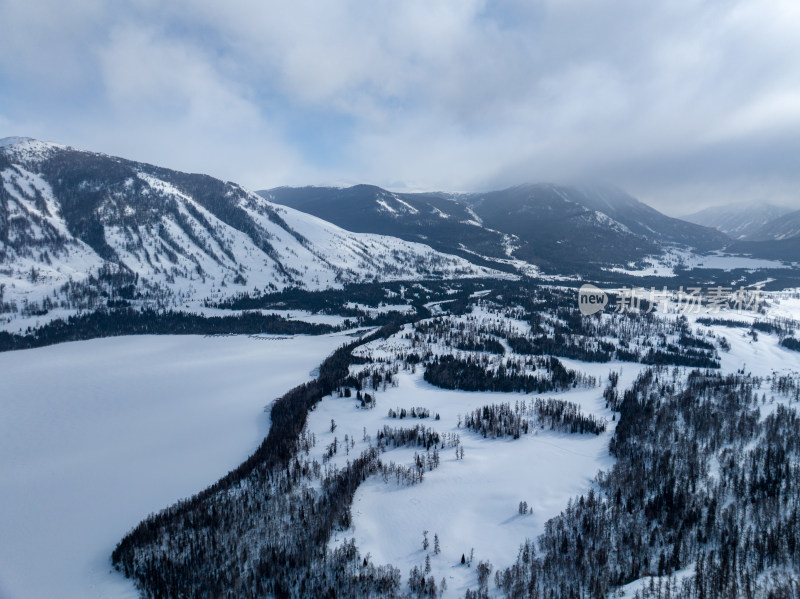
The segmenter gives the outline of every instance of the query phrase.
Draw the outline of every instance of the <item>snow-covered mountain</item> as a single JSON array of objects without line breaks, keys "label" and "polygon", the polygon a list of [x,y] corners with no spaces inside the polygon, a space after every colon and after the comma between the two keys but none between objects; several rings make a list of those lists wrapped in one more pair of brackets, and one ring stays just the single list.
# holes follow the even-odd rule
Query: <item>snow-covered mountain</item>
[{"label": "snow-covered mountain", "polygon": [[787,213],[769,221],[748,236],[748,240],[757,241],[773,241],[788,240],[794,238],[800,237],[800,210]]},{"label": "snow-covered mountain", "polygon": [[682,218],[687,221],[708,227],[714,228],[738,240],[764,240],[772,238],[760,238],[756,235],[759,230],[772,221],[779,219],[791,212],[789,208],[777,206],[762,202],[732,205],[712,206]]},{"label": "snow-covered mountain", "polygon": [[586,264],[623,264],[661,253],[668,247],[676,245],[701,251],[721,249],[728,240],[725,236],[713,230],[666,216],[616,187],[606,185],[574,186],[540,183],[519,186],[482,194],[472,194],[463,198],[489,227],[514,235],[521,242],[514,255],[522,259],[560,268],[576,265],[579,270],[585,269]]},{"label": "snow-covered mountain", "polygon": [[732,236],[736,240],[725,248],[727,252],[764,259],[796,262],[800,256],[800,211],[792,211],[788,208],[764,204],[753,204],[727,207],[723,206],[707,209],[685,218],[691,221],[716,227]]},{"label": "snow-covered mountain", "polygon": [[258,192],[273,201],[305,211],[352,230],[395,235],[404,239],[428,242],[438,250],[486,260],[488,264],[536,265],[551,273],[586,271],[588,265],[622,265],[663,252],[665,246],[674,244],[703,251],[723,248],[729,240],[725,235],[705,227],[668,217],[618,189],[608,186],[568,186],[542,183],[519,186],[493,192],[462,194],[433,193],[399,194],[372,186],[361,185],[343,189],[319,187],[279,188]]},{"label": "snow-covered mountain", "polygon": [[[492,259],[509,259],[506,250],[512,240],[507,235],[484,225],[480,218],[467,206],[457,201],[458,195],[443,193],[427,193],[405,194],[396,193],[371,185],[357,185],[347,188],[319,187],[283,187],[257,192],[267,199],[314,215],[352,231],[385,234],[432,245],[437,250],[464,256],[471,261],[481,260],[480,256]],[[489,262],[496,267],[498,262]]]},{"label": "snow-covered mountain", "polygon": [[459,257],[442,254],[421,243],[412,243],[381,235],[356,234],[297,210],[277,205],[232,183],[197,174],[188,174],[119,158],[25,138],[6,138],[0,144],[0,312],[25,311],[31,313],[61,307],[90,309],[109,302],[140,299],[168,306],[206,298],[217,299],[248,292],[298,287],[315,289],[362,281],[484,275],[490,272]]}]

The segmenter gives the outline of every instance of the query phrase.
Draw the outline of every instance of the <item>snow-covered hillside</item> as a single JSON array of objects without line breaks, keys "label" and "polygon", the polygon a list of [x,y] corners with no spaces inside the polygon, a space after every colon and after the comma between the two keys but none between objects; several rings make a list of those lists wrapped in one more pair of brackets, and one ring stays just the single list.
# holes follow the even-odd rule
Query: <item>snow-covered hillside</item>
[{"label": "snow-covered hillside", "polygon": [[660,255],[666,243],[703,251],[723,248],[729,239],[716,231],[668,217],[621,191],[609,186],[572,186],[538,183],[483,193],[395,193],[377,187],[358,185],[348,188],[303,187],[299,188],[282,187],[258,192],[264,197],[315,215],[351,230],[388,234],[411,240],[422,240],[440,251],[472,256],[507,269],[515,268],[524,273],[536,266],[550,276],[557,276],[573,270],[578,263],[583,272],[590,265],[618,266],[651,255]]},{"label": "snow-covered hillside", "polygon": [[796,210],[769,221],[756,231],[748,238],[755,241],[760,240],[782,240],[795,238],[800,236],[800,210]]},{"label": "snow-covered hillside", "polygon": [[[539,537],[546,522],[558,514],[572,498],[590,488],[595,474],[613,464],[607,448],[613,433],[612,412],[605,407],[602,388],[583,389],[547,395],[579,404],[583,412],[608,420],[609,428],[602,434],[573,435],[546,430],[517,439],[489,439],[460,425],[465,415],[486,405],[533,400],[529,397],[499,393],[479,393],[438,389],[422,380],[422,373],[400,372],[396,386],[378,394],[378,407],[363,411],[351,398],[327,397],[309,418],[309,429],[316,435],[318,455],[337,437],[340,443],[346,435],[355,442],[349,456],[356,456],[367,446],[361,430],[365,429],[370,437],[384,427],[430,427],[441,435],[459,435],[464,458],[456,457],[456,449],[442,449],[440,466],[425,475],[423,483],[410,486],[375,476],[360,486],[353,501],[353,528],[336,534],[332,542],[335,546],[352,537],[362,554],[370,554],[376,563],[393,564],[405,575],[413,568],[424,569],[430,554],[431,574],[439,585],[444,579],[447,590],[440,597],[463,597],[466,589],[476,586],[475,567],[480,560],[501,568],[513,563],[522,542]],[[622,385],[628,387],[642,367],[631,364],[591,364],[569,362],[604,381],[610,370],[623,370]],[[441,419],[387,418],[387,409],[410,409],[423,406]],[[397,448],[384,453],[384,461],[394,461],[413,467],[413,449]],[[462,553],[468,558],[474,549],[472,569],[461,564]],[[518,503],[525,501],[532,512],[520,515]],[[340,449],[335,461],[341,466],[347,458]],[[429,549],[423,549],[424,531],[428,531]],[[440,552],[434,552],[434,539],[439,539]],[[332,418],[337,424],[336,431],[329,431]]]},{"label": "snow-covered hillside", "polygon": [[[468,354],[438,340],[420,343],[419,329],[409,325],[392,337],[362,346],[356,353],[381,364],[380,370],[396,370],[391,383],[364,388],[358,396],[370,393],[376,407],[361,406],[355,391],[346,396],[336,393],[324,399],[309,417],[308,432],[315,441],[310,457],[340,469],[376,442],[376,432],[388,427],[409,429],[419,425],[438,433],[449,446],[439,451],[439,461],[417,485],[402,482],[401,478],[374,476],[360,486],[353,500],[351,528],[336,533],[331,545],[340,546],[352,538],[362,555],[367,553],[375,562],[396,565],[404,576],[415,567],[436,582],[440,597],[463,597],[467,589],[478,586],[477,564],[482,561],[498,569],[512,565],[524,540],[539,538],[549,520],[557,516],[571,500],[592,488],[598,471],[609,471],[614,461],[608,450],[618,418],[605,400],[603,387],[610,372],[619,372],[619,389],[628,389],[646,366],[628,362],[595,363],[560,358],[566,367],[595,378],[598,385],[545,394],[549,398],[576,403],[582,412],[605,421],[608,428],[600,434],[569,434],[545,428],[519,438],[489,438],[464,426],[466,415],[487,405],[509,402],[512,407],[532,400],[531,396],[501,393],[479,393],[437,388],[423,380],[422,369],[411,371],[401,358],[409,355]],[[797,354],[779,345],[779,337],[765,333],[756,341],[748,332],[717,325],[703,326],[693,317],[694,329],[702,339],[726,338],[729,348],[721,353],[721,372],[745,371],[770,383],[781,376],[798,374]],[[502,331],[511,336],[531,333],[528,323],[476,307],[469,315],[449,319],[454,331]],[[417,454],[425,448],[391,446],[381,454],[382,461],[414,469]],[[791,401],[765,386],[766,402],[761,408],[762,418]],[[502,363],[521,358],[506,345],[504,354],[489,359]],[[461,564],[462,553],[468,558],[474,549],[472,568]],[[521,514],[518,505],[524,501],[533,512]],[[470,355],[480,360],[487,355],[479,352]],[[452,438],[458,438],[456,449],[449,447]],[[354,374],[366,367],[352,366]],[[738,314],[727,310],[722,318]],[[675,312],[661,316],[673,320]],[[752,319],[754,312],[740,315]],[[790,299],[783,302],[791,311]],[[402,409],[408,415],[397,418]]]},{"label": "snow-covered hillside", "polygon": [[436,252],[426,245],[380,235],[351,233],[317,218],[271,202],[232,183],[225,183],[203,175],[189,175],[149,165],[28,139],[10,138],[0,144],[0,315],[45,312],[58,307],[92,309],[110,300],[140,300],[170,307],[208,298],[219,299],[247,292],[282,289],[291,286],[316,289],[363,281],[488,275],[489,271],[458,257]]},{"label": "snow-covered hillside", "polygon": [[686,221],[714,228],[728,235],[733,239],[756,239],[755,234],[768,223],[778,220],[792,210],[782,206],[777,206],[762,202],[753,202],[745,204],[739,204],[708,207],[698,212],[682,217]]}]

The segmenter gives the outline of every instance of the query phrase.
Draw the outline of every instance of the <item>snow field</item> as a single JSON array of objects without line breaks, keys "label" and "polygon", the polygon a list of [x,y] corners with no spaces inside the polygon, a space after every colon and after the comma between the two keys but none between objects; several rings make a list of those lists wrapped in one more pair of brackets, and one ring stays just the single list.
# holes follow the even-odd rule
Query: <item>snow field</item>
[{"label": "snow field", "polygon": [[[356,441],[348,457],[341,446],[329,463],[341,467],[368,447],[363,431],[373,439],[382,426],[412,428],[418,424],[443,433],[458,434],[464,450],[464,460],[456,459],[454,448],[440,450],[441,466],[425,474],[422,483],[411,486],[398,485],[394,479],[385,482],[380,475],[373,476],[359,487],[352,506],[353,527],[335,535],[332,544],[353,537],[362,555],[369,553],[376,564],[390,563],[400,569],[404,583],[412,566],[424,567],[426,554],[430,553],[432,572],[438,584],[443,577],[448,585],[445,597],[461,597],[467,588],[477,586],[475,567],[480,560],[489,560],[496,568],[513,564],[520,544],[543,533],[545,522],[563,510],[571,498],[588,491],[597,472],[612,466],[607,446],[613,432],[612,412],[606,410],[601,387],[541,395],[579,403],[584,412],[607,417],[610,426],[602,435],[572,435],[541,430],[517,439],[487,439],[458,425],[458,418],[487,404],[534,400],[534,395],[453,391],[436,388],[422,380],[422,367],[415,373],[400,370],[397,386],[375,394],[377,407],[363,410],[355,397],[326,397],[309,416],[308,429],[316,435],[315,458],[320,459],[335,437],[341,445],[345,435]],[[578,367],[604,382],[610,370],[622,370],[619,385],[623,389],[632,382],[643,367],[633,364],[588,364],[564,360],[568,368]],[[409,466],[413,465],[414,448],[388,449],[381,460]],[[430,409],[431,418],[388,418],[388,409],[419,407]],[[459,563],[463,552],[468,558],[473,547],[476,555],[471,569]],[[534,513],[518,515],[519,501],[527,501]],[[434,533],[440,537],[441,554],[433,555]],[[429,530],[430,549],[423,551],[422,543],[424,530]],[[332,418],[337,430],[329,431]]]},{"label": "snow field", "polygon": [[273,338],[174,336],[145,336],[99,339],[0,354],[0,562],[0,596],[4,599],[138,597],[132,583],[110,569],[110,555],[117,542],[144,517],[203,489],[243,461],[257,446],[268,431],[269,422],[263,408],[292,387],[310,378],[310,371],[348,338],[340,335],[313,337]]},{"label": "snow field", "polygon": [[[335,437],[341,443],[345,435],[356,441],[348,457],[341,449],[329,462],[341,466],[368,446],[363,431],[372,438],[381,427],[412,427],[419,424],[442,433],[458,434],[464,450],[464,461],[456,459],[454,448],[441,450],[441,466],[425,474],[422,483],[408,487],[375,475],[357,490],[353,505],[353,526],[336,534],[333,544],[353,537],[362,554],[369,553],[376,563],[390,563],[399,568],[405,582],[411,567],[424,568],[426,555],[430,554],[431,572],[437,582],[444,578],[448,587],[445,597],[456,597],[477,586],[476,561],[490,560],[495,569],[511,565],[523,540],[536,538],[543,532],[545,522],[563,510],[569,500],[588,491],[597,472],[611,467],[613,460],[607,449],[615,425],[601,395],[610,370],[621,372],[618,389],[625,390],[645,366],[629,363],[588,363],[559,357],[565,367],[593,376],[601,383],[599,387],[543,395],[577,403],[585,413],[606,417],[610,428],[602,435],[572,435],[543,431],[517,439],[487,439],[458,426],[458,417],[484,405],[533,399],[521,394],[475,393],[437,389],[422,380],[422,365],[413,373],[401,370],[397,376],[398,385],[373,394],[378,405],[372,410],[361,409],[356,398],[326,397],[309,418],[309,429],[316,434],[318,460]],[[692,315],[693,326],[727,338],[732,350],[719,352],[723,372],[745,371],[766,378],[799,370],[798,354],[780,346],[778,336],[761,333],[755,342],[745,330],[718,326],[699,326]],[[401,338],[408,328],[386,341],[377,341],[358,349],[357,354],[385,360],[414,349],[410,341]],[[471,318],[485,326],[504,320],[504,328],[525,334],[528,324],[476,307],[469,316],[452,318],[455,324]],[[388,418],[388,409],[419,407],[430,409],[431,418]],[[414,448],[389,449],[381,459],[409,466],[413,465]],[[789,399],[771,393],[769,379],[761,386],[769,401],[761,407],[763,417]],[[475,549],[475,562],[472,569],[460,565],[460,557]],[[527,500],[534,514],[518,515],[518,502]],[[453,350],[436,343],[427,346],[435,353],[449,353]],[[441,554],[433,555],[433,534],[439,534]],[[424,530],[429,531],[430,549],[423,551],[422,542]],[[330,432],[330,420],[336,421],[336,431]]]}]

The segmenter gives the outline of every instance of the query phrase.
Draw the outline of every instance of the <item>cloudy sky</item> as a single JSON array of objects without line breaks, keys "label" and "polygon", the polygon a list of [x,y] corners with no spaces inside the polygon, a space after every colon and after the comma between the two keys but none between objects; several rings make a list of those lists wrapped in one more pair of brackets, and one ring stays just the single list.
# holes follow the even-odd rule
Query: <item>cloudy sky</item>
[{"label": "cloudy sky", "polygon": [[1,0],[0,5],[0,136],[25,135],[236,181],[256,190],[281,185],[371,183],[397,190],[482,190],[533,181],[600,181],[614,183],[670,214],[686,213],[708,204],[760,200],[800,207],[800,4],[795,0],[651,0],[499,0],[295,0],[289,3],[258,0]]}]

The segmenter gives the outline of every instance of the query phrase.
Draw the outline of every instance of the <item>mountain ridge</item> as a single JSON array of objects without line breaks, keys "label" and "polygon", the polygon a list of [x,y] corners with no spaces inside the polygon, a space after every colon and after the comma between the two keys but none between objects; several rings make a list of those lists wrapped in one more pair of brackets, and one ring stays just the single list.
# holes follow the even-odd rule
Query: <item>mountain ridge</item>
[{"label": "mountain ridge", "polygon": [[800,210],[785,213],[779,217],[769,221],[758,229],[747,238],[748,241],[778,241],[787,240],[800,237]]},{"label": "mountain ridge", "polygon": [[773,239],[768,235],[761,235],[759,240],[759,231],[771,223],[777,221],[792,211],[791,209],[783,206],[778,206],[764,202],[751,203],[722,206],[712,206],[691,214],[684,216],[683,220],[701,225],[715,228],[730,236],[733,240],[754,241]]},{"label": "mountain ridge", "polygon": [[314,187],[282,187],[256,192],[272,201],[314,214],[348,229],[389,234],[408,240],[430,239],[436,249],[464,255],[477,254],[497,263],[526,262],[554,273],[589,263],[614,266],[634,262],[663,251],[663,244],[679,244],[705,251],[722,248],[730,241],[725,235],[707,228],[666,216],[615,187],[609,186],[570,186],[548,183],[516,185],[502,190],[474,193],[394,193],[376,186],[359,185],[346,188]]},{"label": "mountain ridge", "polygon": [[93,309],[110,301],[138,299],[162,307],[227,297],[244,292],[267,292],[292,287],[318,289],[365,281],[492,275],[492,271],[455,256],[442,254],[421,243],[410,243],[380,235],[352,233],[316,217],[272,203],[234,183],[226,183],[206,175],[192,174],[26,138],[0,140],[0,286],[0,312],[8,312],[13,308],[35,312],[68,305],[79,309]]}]

